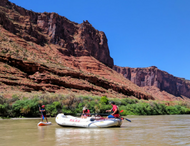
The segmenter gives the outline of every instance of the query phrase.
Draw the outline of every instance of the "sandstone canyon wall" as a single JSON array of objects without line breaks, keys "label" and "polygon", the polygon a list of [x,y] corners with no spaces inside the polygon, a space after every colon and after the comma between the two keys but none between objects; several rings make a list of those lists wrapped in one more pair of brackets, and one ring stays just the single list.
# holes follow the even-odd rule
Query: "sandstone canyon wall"
[{"label": "sandstone canyon wall", "polygon": [[182,95],[187,97],[190,98],[190,85],[189,81],[185,80],[181,78],[175,77],[172,75],[164,71],[160,70],[156,67],[155,66],[144,68],[136,68],[124,67],[114,66],[113,69],[124,76],[126,78],[130,80],[137,85],[141,87],[148,86],[153,86],[158,88],[162,91],[163,90],[167,92],[176,96],[180,96]]},{"label": "sandstone canyon wall", "polygon": [[86,94],[91,95],[106,96],[114,98],[118,98],[131,96],[131,98],[146,99],[150,99],[154,100],[155,98],[144,90],[113,70],[113,60],[110,56],[106,37],[104,33],[95,29],[87,20],[80,24],[71,21],[66,18],[55,13],[36,13],[32,11],[29,11],[14,4],[6,0],[0,0],[0,91],[9,98],[13,92],[24,92],[61,93],[68,94],[72,92],[82,95]]},{"label": "sandstone canyon wall", "polygon": [[[80,56],[92,56],[98,60],[111,68],[113,67],[113,60],[110,56],[110,53],[108,48],[107,39],[104,32],[96,30],[88,21],[84,21],[80,24],[72,22],[66,18],[55,13],[36,13],[32,11],[27,10],[16,5],[12,3],[7,0],[1,0],[0,3],[1,8],[0,11],[0,24],[7,30],[26,40],[26,41],[30,41],[34,42],[43,46],[46,43],[50,43],[58,45],[57,49],[65,55],[70,55],[79,57]],[[22,23],[22,25],[17,24],[14,22]],[[7,8],[10,10],[8,12]]]}]

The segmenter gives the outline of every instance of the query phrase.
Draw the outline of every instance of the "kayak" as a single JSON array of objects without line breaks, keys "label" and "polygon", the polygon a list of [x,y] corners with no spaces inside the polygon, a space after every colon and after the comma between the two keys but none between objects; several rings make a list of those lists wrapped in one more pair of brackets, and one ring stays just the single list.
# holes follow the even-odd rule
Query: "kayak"
[{"label": "kayak", "polygon": [[118,118],[110,118],[108,119],[100,117],[88,117],[84,119],[85,118],[80,118],[69,115],[65,116],[67,115],[62,114],[58,114],[55,119],[56,123],[61,126],[66,127],[66,126],[73,127],[91,128],[101,128],[116,127],[120,127],[122,123],[122,119]]},{"label": "kayak", "polygon": [[39,126],[46,126],[51,125],[51,122],[40,122],[36,125]]}]

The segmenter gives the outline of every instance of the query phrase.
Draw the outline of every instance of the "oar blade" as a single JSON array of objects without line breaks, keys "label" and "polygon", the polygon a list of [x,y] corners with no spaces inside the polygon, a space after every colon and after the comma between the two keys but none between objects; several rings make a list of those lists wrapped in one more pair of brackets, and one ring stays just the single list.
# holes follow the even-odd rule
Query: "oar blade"
[{"label": "oar blade", "polygon": [[125,110],[121,110],[120,113],[121,113]]},{"label": "oar blade", "polygon": [[131,122],[132,121],[126,118],[127,121]]}]

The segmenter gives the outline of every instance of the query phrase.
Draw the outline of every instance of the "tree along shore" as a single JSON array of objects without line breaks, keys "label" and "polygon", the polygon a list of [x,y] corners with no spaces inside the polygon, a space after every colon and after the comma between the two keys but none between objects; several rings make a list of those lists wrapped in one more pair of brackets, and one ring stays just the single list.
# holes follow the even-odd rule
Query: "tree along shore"
[{"label": "tree along shore", "polygon": [[170,102],[165,102],[149,100],[141,100],[129,98],[125,98],[119,99],[114,98],[112,99],[105,96],[101,97],[87,96],[75,96],[74,94],[66,95],[57,94],[53,95],[35,95],[28,97],[24,97],[20,98],[20,96],[14,94],[11,99],[7,99],[0,95],[0,117],[8,118],[11,117],[36,117],[40,116],[39,106],[46,105],[47,116],[55,116],[59,113],[62,113],[72,115],[77,115],[77,113],[82,113],[82,109],[85,105],[89,109],[91,113],[106,113],[106,110],[111,109],[110,101],[114,101],[119,108],[120,112],[122,110],[124,111],[120,114],[123,116],[130,115],[165,115],[186,114],[190,114],[190,104],[185,102],[180,101]]}]

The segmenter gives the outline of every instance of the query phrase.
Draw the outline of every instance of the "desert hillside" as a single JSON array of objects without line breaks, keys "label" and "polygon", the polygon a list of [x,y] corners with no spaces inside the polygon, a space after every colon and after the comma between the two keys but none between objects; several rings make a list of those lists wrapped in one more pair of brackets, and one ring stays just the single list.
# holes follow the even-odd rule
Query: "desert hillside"
[{"label": "desert hillside", "polygon": [[[37,13],[27,10],[12,3],[7,0],[1,0],[0,3],[0,84],[1,94],[7,95],[16,91],[20,92],[63,93],[67,94],[71,93],[104,96],[116,98],[131,97],[140,99],[165,100],[183,100],[189,98],[189,81],[181,81],[179,78],[177,86],[173,84],[173,78],[168,75],[165,72],[160,74],[166,76],[158,76],[163,82],[151,77],[157,76],[157,72],[153,75],[144,77],[144,73],[131,74],[128,72],[127,76],[123,74],[123,69],[115,69],[113,60],[110,56],[110,54],[105,33],[101,31],[96,30],[87,20],[80,24],[71,21],[66,18],[55,13]],[[153,89],[152,86],[145,87],[150,84],[155,85]],[[150,74],[148,70],[146,74]]]},{"label": "desert hillside", "polygon": [[72,22],[66,18],[55,13],[37,13],[26,10],[6,0],[1,0],[0,5],[0,75],[0,88],[3,93],[14,91],[31,92],[40,92],[67,93],[74,92],[79,94],[106,95],[109,97],[122,97],[133,96],[140,99],[155,99],[150,94],[110,68],[113,68],[113,59],[110,57],[107,43],[107,39],[104,33],[97,30],[87,21],[85,21],[81,24],[79,24]]}]

